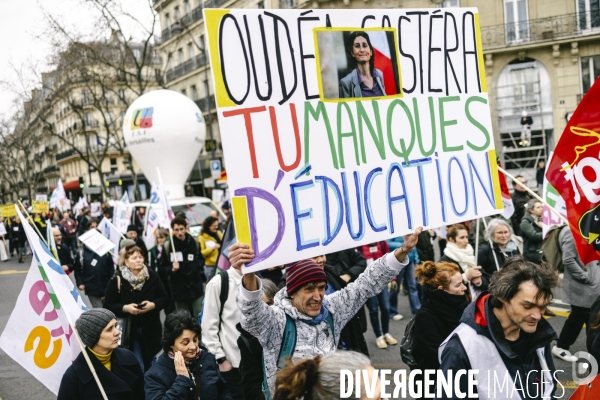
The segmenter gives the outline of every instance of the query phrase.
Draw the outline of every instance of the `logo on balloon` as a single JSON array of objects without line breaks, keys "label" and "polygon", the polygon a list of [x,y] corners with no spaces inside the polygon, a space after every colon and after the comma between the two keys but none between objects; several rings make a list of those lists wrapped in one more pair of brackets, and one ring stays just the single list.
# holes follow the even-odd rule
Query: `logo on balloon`
[{"label": "logo on balloon", "polygon": [[152,128],[152,120],[154,107],[145,108],[139,109],[134,110],[132,114],[131,129],[132,130],[147,128]]}]

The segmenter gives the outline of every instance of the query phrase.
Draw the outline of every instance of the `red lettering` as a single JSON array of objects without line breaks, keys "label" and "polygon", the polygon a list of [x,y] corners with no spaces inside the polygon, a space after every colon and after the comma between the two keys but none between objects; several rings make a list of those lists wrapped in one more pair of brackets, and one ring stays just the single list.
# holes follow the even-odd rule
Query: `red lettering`
[{"label": "red lettering", "polygon": [[290,103],[290,110],[294,132],[296,151],[296,158],[292,165],[288,166],[285,163],[283,159],[278,129],[275,108],[271,106],[269,108],[272,129],[276,151],[280,167],[283,171],[288,172],[297,168],[301,159],[301,148],[300,137],[297,118],[295,104]]},{"label": "red lettering", "polygon": [[228,117],[240,115],[243,115],[244,117],[249,146],[252,169],[253,174],[253,178],[258,178],[259,176],[257,164],[255,147],[254,143],[252,123],[251,118],[252,113],[267,111],[265,106],[260,107],[254,107],[223,112],[223,117]]}]

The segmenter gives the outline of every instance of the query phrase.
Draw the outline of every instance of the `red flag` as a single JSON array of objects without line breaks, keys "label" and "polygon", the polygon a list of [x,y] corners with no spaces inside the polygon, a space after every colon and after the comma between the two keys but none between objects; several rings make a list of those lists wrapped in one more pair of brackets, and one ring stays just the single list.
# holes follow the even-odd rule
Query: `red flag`
[{"label": "red flag", "polygon": [[550,183],[561,195],[565,201],[570,228],[572,230],[579,255],[584,264],[600,259],[600,106],[600,78],[586,94],[570,119],[556,147],[553,157],[546,173],[546,177]]},{"label": "red flag", "polygon": [[[500,187],[501,189],[502,201],[504,209],[502,214],[506,219],[510,219],[513,214],[515,210],[514,206],[504,174],[498,171]],[[502,167],[501,163],[498,163],[499,166]]]}]

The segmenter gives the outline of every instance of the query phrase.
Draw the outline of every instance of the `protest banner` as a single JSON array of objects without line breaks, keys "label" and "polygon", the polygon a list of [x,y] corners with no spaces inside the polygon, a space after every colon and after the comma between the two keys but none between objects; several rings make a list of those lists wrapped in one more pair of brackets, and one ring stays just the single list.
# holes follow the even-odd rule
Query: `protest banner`
[{"label": "protest banner", "polygon": [[251,244],[256,258],[243,271],[255,271],[292,261],[400,236],[421,225],[430,228],[499,213],[502,205],[491,123],[477,8],[454,8],[433,10],[390,9],[350,10],[319,9],[298,11],[289,10],[204,9],[217,108],[238,242]]},{"label": "protest banner", "polygon": [[[567,218],[567,214],[565,201],[554,187],[550,184],[545,176],[542,187],[542,197],[547,203],[561,214],[565,218]],[[543,225],[542,230],[543,236],[544,238],[552,226],[563,224],[563,220],[551,211],[549,207],[545,204],[543,204],[543,210],[542,219]],[[552,160],[554,152],[550,152],[548,160]],[[546,166],[546,173],[550,164],[549,161]]]},{"label": "protest banner", "polygon": [[35,214],[36,213],[48,212],[49,210],[49,203],[50,202],[46,201],[33,200],[32,203],[32,210],[31,212]]},{"label": "protest banner", "polygon": [[121,201],[115,201],[115,205],[113,211],[113,223],[117,228],[120,233],[126,233],[128,225],[130,225],[133,212],[133,207]]},{"label": "protest banner", "polygon": [[[74,336],[71,326],[81,313],[87,309],[81,297],[71,281],[35,232],[28,224],[22,224],[34,255],[28,274],[14,309],[0,338],[0,346],[7,354],[21,365],[52,392],[57,395],[62,376],[79,354],[80,348]],[[24,221],[23,215],[19,212],[19,217]]]},{"label": "protest banner", "polygon": [[48,196],[45,194],[37,194],[35,195],[36,199],[36,200],[41,201],[48,201]]},{"label": "protest banner", "polygon": [[77,238],[77,239],[87,246],[87,247],[100,256],[103,256],[110,251],[114,250],[118,246],[106,237],[96,229],[90,229],[85,233]]},{"label": "protest banner", "polygon": [[600,259],[600,120],[597,109],[600,98],[600,80],[597,80],[583,98],[570,119],[557,145],[545,175],[548,183],[552,185],[564,200],[570,227],[573,234],[579,256],[584,264]]},{"label": "protest banner", "polygon": [[[505,219],[510,219],[513,214],[515,210],[514,205],[504,174],[499,172],[499,179],[501,191],[503,208],[504,208],[502,214]],[[498,165],[501,166],[501,164]]]},{"label": "protest banner", "polygon": [[1,216],[5,218],[13,217],[17,215],[15,209],[15,205],[13,204],[5,204],[0,206],[0,208]]}]

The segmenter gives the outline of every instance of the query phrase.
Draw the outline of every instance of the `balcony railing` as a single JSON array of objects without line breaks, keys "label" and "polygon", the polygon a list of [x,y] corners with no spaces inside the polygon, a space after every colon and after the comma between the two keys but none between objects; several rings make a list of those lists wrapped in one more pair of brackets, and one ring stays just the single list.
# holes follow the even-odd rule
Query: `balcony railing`
[{"label": "balcony railing", "polygon": [[[199,99],[194,101],[199,108],[204,112],[215,109],[216,108],[216,104],[214,95],[210,95],[210,96]],[[208,102],[209,109],[207,109],[207,104]]]},{"label": "balcony railing", "polygon": [[280,0],[280,7],[284,9],[287,9],[294,8],[298,5],[298,1],[296,0]]},{"label": "balcony railing", "polygon": [[535,43],[573,37],[579,37],[594,34],[600,34],[600,11],[590,11],[585,13],[567,14],[546,18],[534,19],[499,25],[483,27],[481,29],[482,42],[484,50],[488,50],[508,46],[516,46],[531,43]]},{"label": "balcony railing", "polygon": [[193,58],[189,59],[183,63],[174,68],[172,68],[166,71],[166,84],[186,74],[207,64],[206,55],[202,53]]},{"label": "balcony railing", "polygon": [[[203,18],[203,12],[202,14],[203,5],[200,5],[193,9],[191,13],[187,13],[181,18],[173,23],[170,27],[165,29],[161,33],[161,37],[163,43],[168,40],[172,37],[181,33],[182,33],[183,29],[191,25],[197,21]],[[204,2],[205,8],[214,8],[225,3],[230,0],[209,0]]]}]

